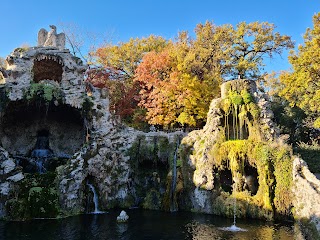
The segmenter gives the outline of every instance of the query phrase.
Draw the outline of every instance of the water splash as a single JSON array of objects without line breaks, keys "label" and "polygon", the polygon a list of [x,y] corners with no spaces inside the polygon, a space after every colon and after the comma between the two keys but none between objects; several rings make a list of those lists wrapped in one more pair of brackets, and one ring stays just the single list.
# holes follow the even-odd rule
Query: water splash
[{"label": "water splash", "polygon": [[[234,217],[233,215],[233,225],[229,226],[231,227],[226,227],[220,228],[218,229],[225,231],[238,232],[243,231],[247,231],[246,229],[242,229],[242,228],[236,226],[236,197],[234,196],[233,213]],[[236,191],[236,185],[235,184],[234,187],[234,195]]]},{"label": "water splash", "polygon": [[242,231],[243,232],[247,231],[247,230],[236,226],[235,224],[231,225],[230,227],[223,227],[218,229],[225,231],[238,232]]},{"label": "water splash", "polygon": [[99,210],[98,201],[98,195],[93,185],[89,183],[87,183],[88,187],[89,187],[93,194],[93,200],[95,208],[94,212],[91,213],[95,214],[101,214],[105,212]]}]

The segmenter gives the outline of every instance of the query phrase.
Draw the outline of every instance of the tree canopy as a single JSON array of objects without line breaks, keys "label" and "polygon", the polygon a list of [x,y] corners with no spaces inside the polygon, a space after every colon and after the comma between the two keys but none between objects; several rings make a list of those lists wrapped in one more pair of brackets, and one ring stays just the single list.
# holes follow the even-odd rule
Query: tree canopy
[{"label": "tree canopy", "polygon": [[281,35],[274,31],[274,25],[267,23],[239,23],[236,28],[231,25],[216,26],[211,21],[204,24],[198,24],[195,30],[196,38],[192,39],[186,32],[181,32],[175,42],[167,45],[162,52],[146,54],[137,68],[135,79],[142,85],[140,106],[147,109],[147,119],[149,123],[167,126],[178,124],[182,125],[199,126],[206,120],[206,114],[212,99],[219,96],[220,90],[219,86],[225,78],[235,78],[239,76],[243,78],[257,79],[262,74],[261,69],[265,55],[271,57],[275,54],[281,54],[282,50],[294,46],[289,36]]},{"label": "tree canopy", "polygon": [[313,118],[315,127],[320,128],[320,55],[320,13],[313,15],[313,29],[308,28],[304,36],[304,44],[299,46],[297,52],[292,51],[289,57],[289,62],[291,63],[293,71],[291,72],[285,72],[280,75],[280,81],[282,84],[282,88],[279,94],[281,96],[288,100],[291,106],[298,106]]},{"label": "tree canopy", "polygon": [[205,121],[211,100],[220,94],[220,85],[224,80],[239,78],[257,79],[264,74],[262,70],[264,57],[272,57],[276,54],[281,54],[284,49],[293,48],[293,43],[289,36],[282,35],[275,31],[275,25],[266,22],[240,23],[235,26],[228,24],[219,26],[208,21],[204,24],[198,24],[195,29],[195,39],[186,32],[180,32],[175,40],[168,41],[161,37],[157,37],[152,35],[147,38],[138,38],[116,45],[109,44],[97,49],[93,54],[96,58],[97,62],[103,69],[92,71],[93,76],[90,81],[96,86],[109,88],[113,108],[117,114],[125,116],[139,116],[140,120],[145,118],[148,123],[167,127],[178,126],[201,126]]},{"label": "tree canopy", "polygon": [[111,105],[111,109],[124,120],[128,123],[131,123],[135,115],[140,123],[142,121],[140,112],[144,112],[137,106],[139,99],[139,86],[135,83],[133,83],[134,74],[137,67],[146,53],[150,51],[159,51],[167,45],[167,40],[158,36],[151,35],[146,38],[132,38],[127,42],[121,42],[117,45],[107,44],[99,48],[91,54],[96,60],[96,64],[100,67],[89,70],[89,80],[94,86],[102,88],[104,87],[109,89]]}]

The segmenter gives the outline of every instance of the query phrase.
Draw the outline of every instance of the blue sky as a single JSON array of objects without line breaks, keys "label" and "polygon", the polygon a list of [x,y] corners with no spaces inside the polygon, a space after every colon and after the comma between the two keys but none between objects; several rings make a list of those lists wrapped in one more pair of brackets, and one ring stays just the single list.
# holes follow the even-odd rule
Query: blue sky
[{"label": "blue sky", "polygon": [[[222,0],[217,1],[211,0],[161,0],[157,1],[147,0],[92,0],[86,1],[80,0],[76,1],[66,0],[45,1],[35,0],[1,0],[0,8],[1,16],[0,27],[1,31],[0,38],[0,56],[5,57],[15,48],[25,44],[32,46],[36,45],[38,29],[43,28],[49,29],[48,25],[53,24],[58,26],[62,23],[76,25],[84,32],[92,32],[100,35],[104,34],[106,39],[111,40],[115,43],[119,41],[126,41],[131,37],[143,37],[151,34],[160,35],[168,39],[176,36],[179,31],[186,30],[192,33],[197,23],[203,23],[207,20],[212,21],[219,25],[227,23],[234,24],[243,21],[249,22],[256,21],[267,21],[276,25],[279,32],[290,36],[298,44],[303,43],[303,35],[307,27],[312,27],[312,17],[315,13],[320,12],[320,0],[271,0],[267,1],[251,0]],[[268,71],[290,68],[287,62],[287,53],[281,58],[266,61]]]}]

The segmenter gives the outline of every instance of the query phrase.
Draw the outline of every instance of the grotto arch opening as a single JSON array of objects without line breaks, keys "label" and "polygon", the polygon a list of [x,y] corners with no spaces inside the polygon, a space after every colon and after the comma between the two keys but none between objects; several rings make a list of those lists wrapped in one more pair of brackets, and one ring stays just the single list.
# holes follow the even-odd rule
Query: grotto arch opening
[{"label": "grotto arch opening", "polygon": [[255,196],[258,190],[259,186],[258,176],[259,177],[258,173],[257,168],[248,164],[245,164],[244,169],[244,187],[243,185],[244,190],[248,190],[251,194],[253,196],[254,194]]},{"label": "grotto arch opening", "polygon": [[43,80],[52,80],[57,82],[60,83],[62,79],[63,69],[63,62],[61,58],[57,56],[47,55],[39,55],[34,59],[33,72],[34,75],[33,80],[36,84],[37,83]]},{"label": "grotto arch opening", "polygon": [[56,106],[53,104],[47,105],[36,102],[26,102],[21,100],[16,102],[10,102],[5,110],[0,123],[0,146],[7,150],[14,158],[19,159],[19,162],[26,172],[34,172],[34,167],[30,166],[29,158],[37,158],[42,157],[56,159],[46,163],[46,168],[53,170],[63,163],[62,158],[65,161],[81,148],[85,140],[85,136],[84,121],[80,111],[67,105],[60,105]]}]

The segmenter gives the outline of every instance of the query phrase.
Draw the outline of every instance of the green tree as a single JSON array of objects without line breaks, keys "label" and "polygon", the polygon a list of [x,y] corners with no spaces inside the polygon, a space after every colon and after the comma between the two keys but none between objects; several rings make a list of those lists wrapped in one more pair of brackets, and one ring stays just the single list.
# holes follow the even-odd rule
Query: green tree
[{"label": "green tree", "polygon": [[297,106],[304,110],[313,120],[314,124],[314,127],[320,128],[320,55],[320,13],[318,13],[313,16],[313,29],[308,28],[304,36],[304,44],[299,46],[297,52],[292,51],[288,61],[292,64],[293,72],[285,72],[280,75],[280,82],[284,85],[279,94],[280,96],[288,100],[291,106]]}]

